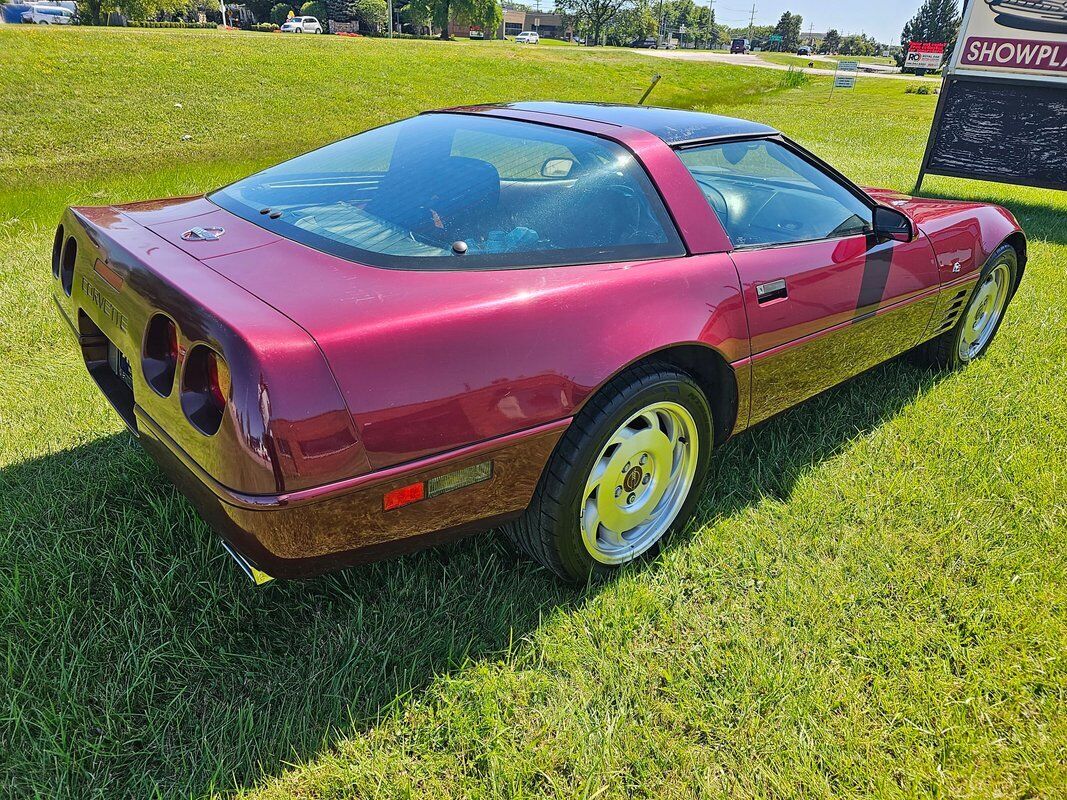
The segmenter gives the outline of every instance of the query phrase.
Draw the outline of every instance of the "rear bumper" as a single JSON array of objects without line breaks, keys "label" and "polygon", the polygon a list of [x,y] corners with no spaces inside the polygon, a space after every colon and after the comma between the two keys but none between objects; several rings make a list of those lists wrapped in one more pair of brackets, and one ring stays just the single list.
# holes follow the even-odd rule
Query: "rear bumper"
[{"label": "rear bumper", "polygon": [[[231,491],[210,478],[136,405],[137,434],[143,446],[203,516],[252,566],[277,578],[305,577],[422,548],[490,528],[520,515],[528,506],[545,464],[570,420],[565,420],[404,465],[313,489],[278,495],[247,495]],[[487,481],[393,510],[383,511],[383,494],[416,481],[423,481],[488,460],[493,462],[492,477]]]},{"label": "rear bumper", "polygon": [[[421,547],[489,527],[519,515],[528,506],[544,467],[570,419],[560,420],[372,472],[351,418],[320,348],[303,329],[236,285],[113,209],[89,209],[96,222],[74,209],[64,215],[62,237],[74,242],[72,265],[53,255],[53,300],[79,345],[88,372],[133,433],[211,525],[252,566],[275,577],[307,576]],[[195,434],[182,407],[178,379],[182,357],[168,395],[148,385],[138,358],[150,317],[162,309],[172,315],[179,330],[179,353],[202,343],[226,355],[233,374],[259,377],[234,388],[219,430],[212,435]],[[382,495],[420,480],[425,481],[491,460],[491,478],[386,511]],[[120,378],[110,361],[113,349],[122,355],[130,372]],[[108,281],[99,266],[119,275],[118,286]],[[256,347],[238,331],[254,331]],[[194,285],[200,294],[191,297],[181,287]],[[267,360],[260,351],[285,355]]]}]

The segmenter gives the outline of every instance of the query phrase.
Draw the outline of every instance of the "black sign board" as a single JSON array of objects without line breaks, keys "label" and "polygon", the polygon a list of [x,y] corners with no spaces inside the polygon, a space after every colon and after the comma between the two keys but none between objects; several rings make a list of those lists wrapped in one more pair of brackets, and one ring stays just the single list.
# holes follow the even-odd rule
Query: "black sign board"
[{"label": "black sign board", "polygon": [[950,78],[946,79],[938,105],[923,167],[924,173],[1067,190],[1067,87],[1000,78]]},{"label": "black sign board", "polygon": [[915,192],[919,192],[925,173],[1067,190],[1067,0],[1051,0],[1035,12],[1025,0],[969,0],[958,42],[943,85]]}]

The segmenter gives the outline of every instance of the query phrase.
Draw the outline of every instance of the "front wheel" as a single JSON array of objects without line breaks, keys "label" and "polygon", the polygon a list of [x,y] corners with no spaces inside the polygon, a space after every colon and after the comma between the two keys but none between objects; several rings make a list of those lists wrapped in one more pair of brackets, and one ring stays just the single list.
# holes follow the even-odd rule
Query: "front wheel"
[{"label": "front wheel", "polygon": [[939,368],[952,369],[966,365],[985,354],[999,329],[1017,284],[1019,272],[1019,254],[1011,245],[1005,244],[996,250],[984,267],[969,300],[954,328],[919,347],[916,352],[920,360]]},{"label": "front wheel", "polygon": [[526,514],[506,529],[519,548],[562,577],[575,581],[607,576],[624,565],[657,551],[665,539],[684,525],[693,512],[709,463],[713,444],[712,413],[706,396],[689,375],[667,366],[645,366],[618,377],[587,403],[557,446]]}]

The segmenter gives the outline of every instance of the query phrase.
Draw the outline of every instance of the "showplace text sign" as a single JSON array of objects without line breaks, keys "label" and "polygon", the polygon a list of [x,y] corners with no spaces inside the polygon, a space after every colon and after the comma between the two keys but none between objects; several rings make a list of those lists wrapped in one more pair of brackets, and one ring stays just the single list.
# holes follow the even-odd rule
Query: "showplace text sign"
[{"label": "showplace text sign", "polygon": [[955,71],[960,75],[973,71],[1063,77],[1067,72],[1067,0],[970,0],[961,29]]},{"label": "showplace text sign", "polygon": [[965,44],[960,62],[961,66],[981,68],[1004,68],[1037,73],[1048,72],[1055,74],[1067,74],[1067,47],[1057,42],[1027,41],[1000,38],[970,37]]}]

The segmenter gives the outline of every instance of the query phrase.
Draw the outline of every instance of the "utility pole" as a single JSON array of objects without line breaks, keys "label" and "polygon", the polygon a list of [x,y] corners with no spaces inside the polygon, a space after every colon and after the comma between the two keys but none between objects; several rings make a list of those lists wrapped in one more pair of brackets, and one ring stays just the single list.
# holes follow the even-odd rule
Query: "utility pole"
[{"label": "utility pole", "polygon": [[394,24],[393,9],[393,0],[388,0],[388,38],[393,38],[393,28]]},{"label": "utility pole", "polygon": [[749,32],[749,36],[748,36],[750,44],[751,45],[753,39],[754,27],[754,21],[756,13],[756,4],[754,3],[752,8],[750,20]]}]

